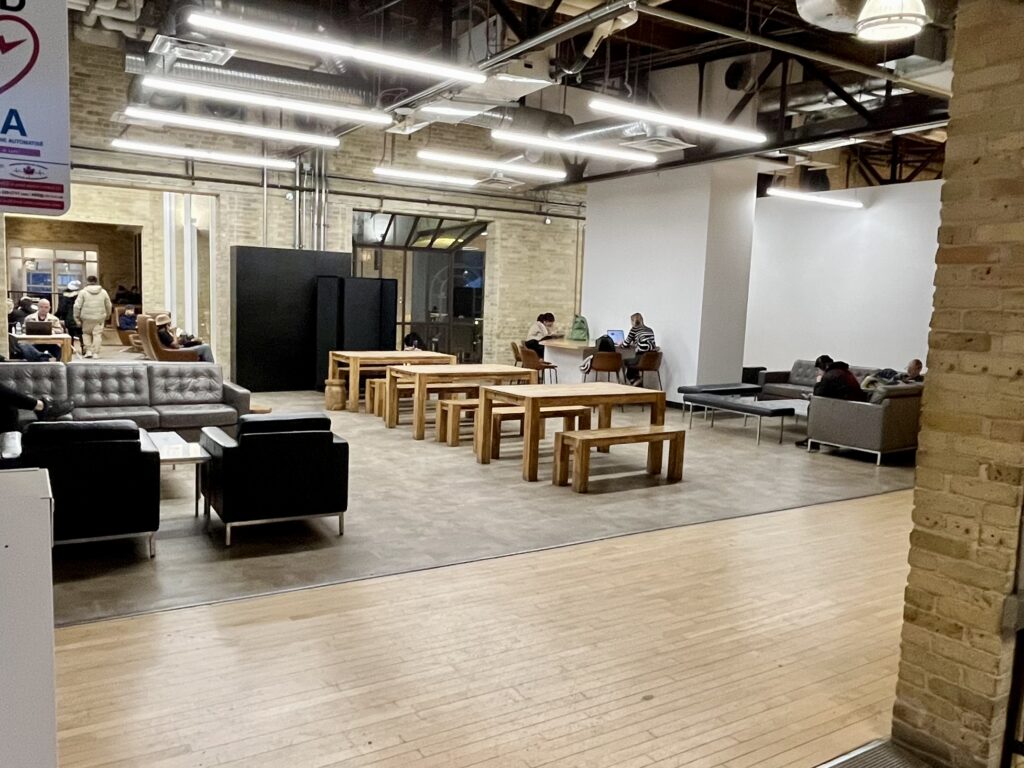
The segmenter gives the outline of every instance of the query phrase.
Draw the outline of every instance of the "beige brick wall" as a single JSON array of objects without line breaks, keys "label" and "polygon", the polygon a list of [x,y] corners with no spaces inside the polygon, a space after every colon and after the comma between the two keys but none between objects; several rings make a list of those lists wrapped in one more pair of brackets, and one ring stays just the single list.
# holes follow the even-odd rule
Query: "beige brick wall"
[{"label": "beige brick wall", "polygon": [[[414,152],[424,146],[490,150],[486,131],[439,125],[408,137],[393,137],[378,130],[364,129],[344,137],[342,147],[330,156],[331,189],[327,239],[329,248],[350,251],[352,212],[357,209],[417,213],[494,222],[498,235],[488,244],[484,357],[489,360],[507,360],[509,342],[522,337],[536,313],[547,310],[568,319],[578,305],[578,287],[583,189],[574,188],[520,196],[428,190],[413,186],[376,183],[371,169],[382,161],[406,167],[420,167]],[[230,245],[263,245],[263,194],[260,170],[198,164],[191,179],[185,162],[112,152],[108,143],[123,132],[124,126],[111,121],[111,115],[124,107],[131,78],[125,74],[121,51],[71,42],[72,135],[74,171],[73,205],[68,220],[131,224],[143,227],[143,298],[163,297],[162,191],[190,192],[217,196],[214,301],[219,319],[215,340],[219,359],[230,364]],[[267,246],[293,247],[293,206],[284,196],[293,179],[290,173],[269,174]],[[261,144],[247,139],[177,131],[147,131],[132,127],[130,137],[253,153],[262,152]],[[0,298],[6,295],[6,260],[0,260]],[[552,225],[544,225],[540,210],[551,211]]]},{"label": "beige brick wall", "polygon": [[928,366],[929,372],[923,407],[900,669],[893,725],[893,738],[939,766],[998,766],[1005,729],[1014,635],[1003,628],[1003,615],[1016,585],[1024,478],[1024,270],[1024,85],[1024,6],[1004,0],[969,0],[961,3],[958,17],[954,77]]}]

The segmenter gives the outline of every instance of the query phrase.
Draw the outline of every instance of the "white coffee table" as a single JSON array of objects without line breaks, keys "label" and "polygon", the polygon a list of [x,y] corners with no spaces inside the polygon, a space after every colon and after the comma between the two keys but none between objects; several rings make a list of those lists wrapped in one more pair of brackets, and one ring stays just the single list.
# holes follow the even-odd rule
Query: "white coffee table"
[{"label": "white coffee table", "polygon": [[197,443],[190,443],[175,432],[149,432],[149,436],[159,450],[160,464],[173,466],[182,464],[195,466],[195,517],[199,516],[199,499],[201,494],[200,473],[200,465],[212,459],[209,453]]}]

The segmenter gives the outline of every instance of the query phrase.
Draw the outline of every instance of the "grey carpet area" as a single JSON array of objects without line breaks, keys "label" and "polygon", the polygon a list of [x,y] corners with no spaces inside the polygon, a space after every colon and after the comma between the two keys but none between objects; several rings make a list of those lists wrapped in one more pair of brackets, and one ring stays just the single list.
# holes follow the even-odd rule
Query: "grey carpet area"
[{"label": "grey carpet area", "polygon": [[[503,441],[503,459],[485,466],[475,463],[468,432],[461,448],[434,443],[432,429],[423,443],[412,440],[408,414],[397,429],[387,430],[380,419],[361,413],[332,413],[333,429],[351,443],[351,490],[344,537],[338,538],[336,520],[300,521],[235,529],[231,548],[224,546],[223,527],[215,515],[208,533],[192,513],[193,468],[163,469],[161,527],[154,561],[146,557],[141,539],[59,546],[54,551],[56,623],[62,625],[398,573],[635,533],[810,505],[908,488],[914,481],[910,456],[876,469],[872,457],[850,453],[809,453],[792,445],[803,436],[803,427],[788,427],[784,444],[777,444],[777,426],[766,424],[761,446],[755,446],[753,421],[744,429],[741,418],[719,418],[712,430],[698,417],[687,437],[683,483],[670,485],[644,474],[645,446],[623,446],[593,457],[591,492],[583,496],[550,484],[552,437],[560,423],[549,422],[548,438],[541,444],[540,482],[521,481],[521,439],[511,435]],[[322,395],[311,393],[254,394],[254,401],[273,406],[275,413],[322,409]],[[647,421],[648,413],[635,407],[614,413],[613,425]],[[117,497],[116,471],[95,486],[110,495],[111,503],[132,503]],[[668,423],[682,423],[681,411],[669,410]],[[302,504],[302,488],[296,488],[295,504]]]}]

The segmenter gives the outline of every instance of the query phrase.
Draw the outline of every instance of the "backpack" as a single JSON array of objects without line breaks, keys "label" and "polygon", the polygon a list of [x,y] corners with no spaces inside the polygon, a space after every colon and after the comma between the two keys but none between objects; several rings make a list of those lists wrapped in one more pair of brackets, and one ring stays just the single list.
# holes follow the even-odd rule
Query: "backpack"
[{"label": "backpack", "polygon": [[569,340],[582,341],[588,341],[590,337],[588,324],[586,318],[581,315],[575,315],[571,329],[567,337]]}]

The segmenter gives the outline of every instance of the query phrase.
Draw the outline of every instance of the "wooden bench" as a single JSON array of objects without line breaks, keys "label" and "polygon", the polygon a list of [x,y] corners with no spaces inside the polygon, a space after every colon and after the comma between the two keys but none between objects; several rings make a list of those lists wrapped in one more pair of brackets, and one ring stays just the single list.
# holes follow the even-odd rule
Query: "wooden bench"
[{"label": "wooden bench", "polygon": [[[570,406],[550,406],[540,408],[540,437],[543,438],[546,420],[550,418],[563,418],[563,430],[569,431],[575,428],[583,431],[590,430],[592,410],[589,406],[568,405]],[[501,426],[506,421],[518,421],[520,425],[520,435],[522,435],[525,418],[525,408],[518,406],[495,408],[492,412],[492,424],[491,459],[500,459]]]},{"label": "wooden bench", "polygon": [[[677,427],[649,425],[592,430],[566,431],[555,434],[555,457],[552,481],[555,485],[563,486],[568,484],[569,463],[571,451],[573,466],[572,490],[579,493],[587,493],[589,484],[590,452],[592,448],[598,448],[621,444],[650,443],[658,441],[670,441],[667,478],[668,482],[679,482],[682,478],[685,430]],[[648,474],[659,474],[661,470],[660,461],[653,467],[649,455],[647,470]]]},{"label": "wooden bench", "polygon": [[[436,407],[435,426],[437,442],[446,442],[449,447],[458,447],[461,442],[460,428],[463,414],[467,413],[474,416],[478,409],[480,404],[479,398],[464,398],[466,399],[438,400]],[[494,403],[494,409],[510,408],[515,407],[509,404]]]},{"label": "wooden bench", "polygon": [[344,410],[346,398],[346,382],[342,379],[327,379],[325,382],[325,410],[330,411],[335,411]]},{"label": "wooden bench", "polygon": [[[479,385],[455,382],[450,383],[431,383],[427,385],[427,392],[438,397],[463,394],[466,398],[476,398],[479,394]],[[382,381],[375,389],[374,414],[383,418],[385,416],[387,393],[386,384]],[[413,383],[397,383],[398,400],[400,406],[402,398],[412,398],[414,389]]]}]

